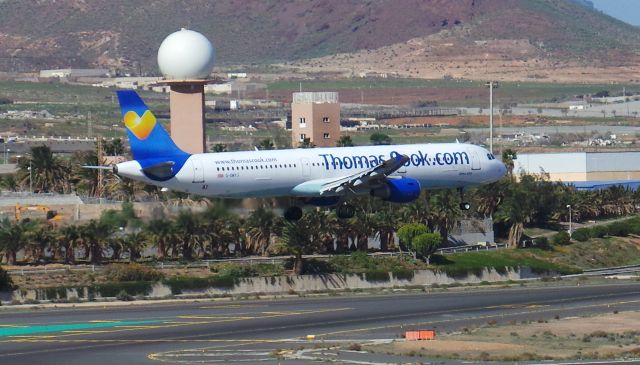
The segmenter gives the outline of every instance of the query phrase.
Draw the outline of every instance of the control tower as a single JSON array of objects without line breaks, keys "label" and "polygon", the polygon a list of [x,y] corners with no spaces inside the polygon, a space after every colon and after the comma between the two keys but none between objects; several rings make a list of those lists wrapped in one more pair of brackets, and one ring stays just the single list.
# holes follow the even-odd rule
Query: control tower
[{"label": "control tower", "polygon": [[206,37],[197,32],[183,28],[167,36],[161,44],[158,53],[158,64],[161,72],[166,79],[159,83],[170,87],[170,131],[172,138],[179,148],[189,153],[203,153],[206,149],[204,106],[204,85],[214,82],[208,78],[212,70],[215,60],[215,49]]}]

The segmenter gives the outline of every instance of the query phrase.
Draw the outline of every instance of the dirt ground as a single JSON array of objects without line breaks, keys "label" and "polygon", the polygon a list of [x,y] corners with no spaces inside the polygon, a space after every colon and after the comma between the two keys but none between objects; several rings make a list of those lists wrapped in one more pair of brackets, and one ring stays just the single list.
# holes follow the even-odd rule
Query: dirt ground
[{"label": "dirt ground", "polygon": [[507,325],[499,325],[489,320],[486,325],[473,329],[466,329],[460,332],[441,335],[432,341],[401,341],[366,349],[370,351],[384,353],[389,352],[405,354],[487,361],[491,360],[504,361],[518,361],[529,360],[585,358],[610,358],[626,354],[636,356],[640,354],[640,311],[614,313],[590,317],[559,318],[555,320],[520,323],[513,322]]},{"label": "dirt ground", "polygon": [[425,37],[415,38],[407,41],[376,49],[334,55],[291,63],[289,66],[306,72],[342,72],[346,75],[357,75],[365,73],[390,74],[395,76],[437,79],[447,77],[480,80],[523,81],[608,83],[608,82],[640,82],[640,69],[637,60],[614,63],[592,62],[586,61],[582,63],[549,59],[526,39],[473,41],[467,41],[441,34],[435,34]]},{"label": "dirt ground", "polygon": [[[45,266],[31,267],[25,268],[25,276],[15,272],[11,276],[14,283],[22,289],[30,289],[56,287],[62,284],[67,287],[78,287],[107,282],[105,275],[103,270],[92,271],[90,266],[86,266],[86,270],[68,270],[68,265],[56,264],[50,264],[46,266],[47,272],[43,271]],[[211,271],[205,267],[198,267],[188,268],[167,268],[160,270],[166,277],[182,276],[197,277],[207,277],[212,275]],[[22,270],[20,266],[2,266],[6,270]],[[28,270],[39,269],[37,273],[29,273]],[[78,266],[73,268],[80,268]]]}]

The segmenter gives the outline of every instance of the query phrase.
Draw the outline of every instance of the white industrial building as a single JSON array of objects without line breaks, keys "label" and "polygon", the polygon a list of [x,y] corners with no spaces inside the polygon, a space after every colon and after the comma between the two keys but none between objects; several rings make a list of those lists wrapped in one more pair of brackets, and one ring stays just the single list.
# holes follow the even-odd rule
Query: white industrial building
[{"label": "white industrial building", "polygon": [[584,152],[562,153],[544,153],[518,154],[514,164],[514,174],[524,173],[535,174],[547,173],[551,181],[574,182],[576,186],[590,186],[620,184],[628,185],[640,181],[640,152]]}]

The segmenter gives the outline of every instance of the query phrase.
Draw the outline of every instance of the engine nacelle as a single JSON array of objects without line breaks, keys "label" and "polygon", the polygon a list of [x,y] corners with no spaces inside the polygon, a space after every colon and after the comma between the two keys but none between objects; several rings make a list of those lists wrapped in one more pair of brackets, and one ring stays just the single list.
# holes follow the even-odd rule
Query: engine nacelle
[{"label": "engine nacelle", "polygon": [[370,195],[381,199],[387,201],[398,203],[407,203],[416,200],[420,195],[421,189],[420,184],[417,180],[410,178],[402,178],[398,179],[388,179],[386,185],[383,186],[370,191]]}]

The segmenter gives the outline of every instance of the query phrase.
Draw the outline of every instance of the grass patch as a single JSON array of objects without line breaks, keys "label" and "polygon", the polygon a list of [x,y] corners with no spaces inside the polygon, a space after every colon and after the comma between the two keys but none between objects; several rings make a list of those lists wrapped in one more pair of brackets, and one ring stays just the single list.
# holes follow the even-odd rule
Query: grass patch
[{"label": "grass patch", "polygon": [[89,288],[89,296],[95,295],[97,293],[104,297],[115,297],[124,292],[131,296],[146,295],[151,294],[153,282],[138,281],[136,282],[118,282],[99,284]]},{"label": "grass patch", "polygon": [[535,273],[546,273],[553,272],[561,274],[568,274],[579,273],[582,271],[580,268],[566,264],[550,262],[551,257],[549,253],[541,250],[533,249],[528,250],[504,250],[485,252],[477,252],[459,253],[445,256],[435,255],[432,258],[435,268],[453,277],[465,277],[471,274],[480,275],[485,268],[490,268],[502,273],[506,272],[505,268],[528,267]]},{"label": "grass patch", "polygon": [[206,278],[190,277],[179,276],[167,279],[162,282],[169,287],[173,295],[181,294],[185,291],[191,291],[204,290],[210,288],[232,289],[236,285],[238,278],[217,275]]}]

